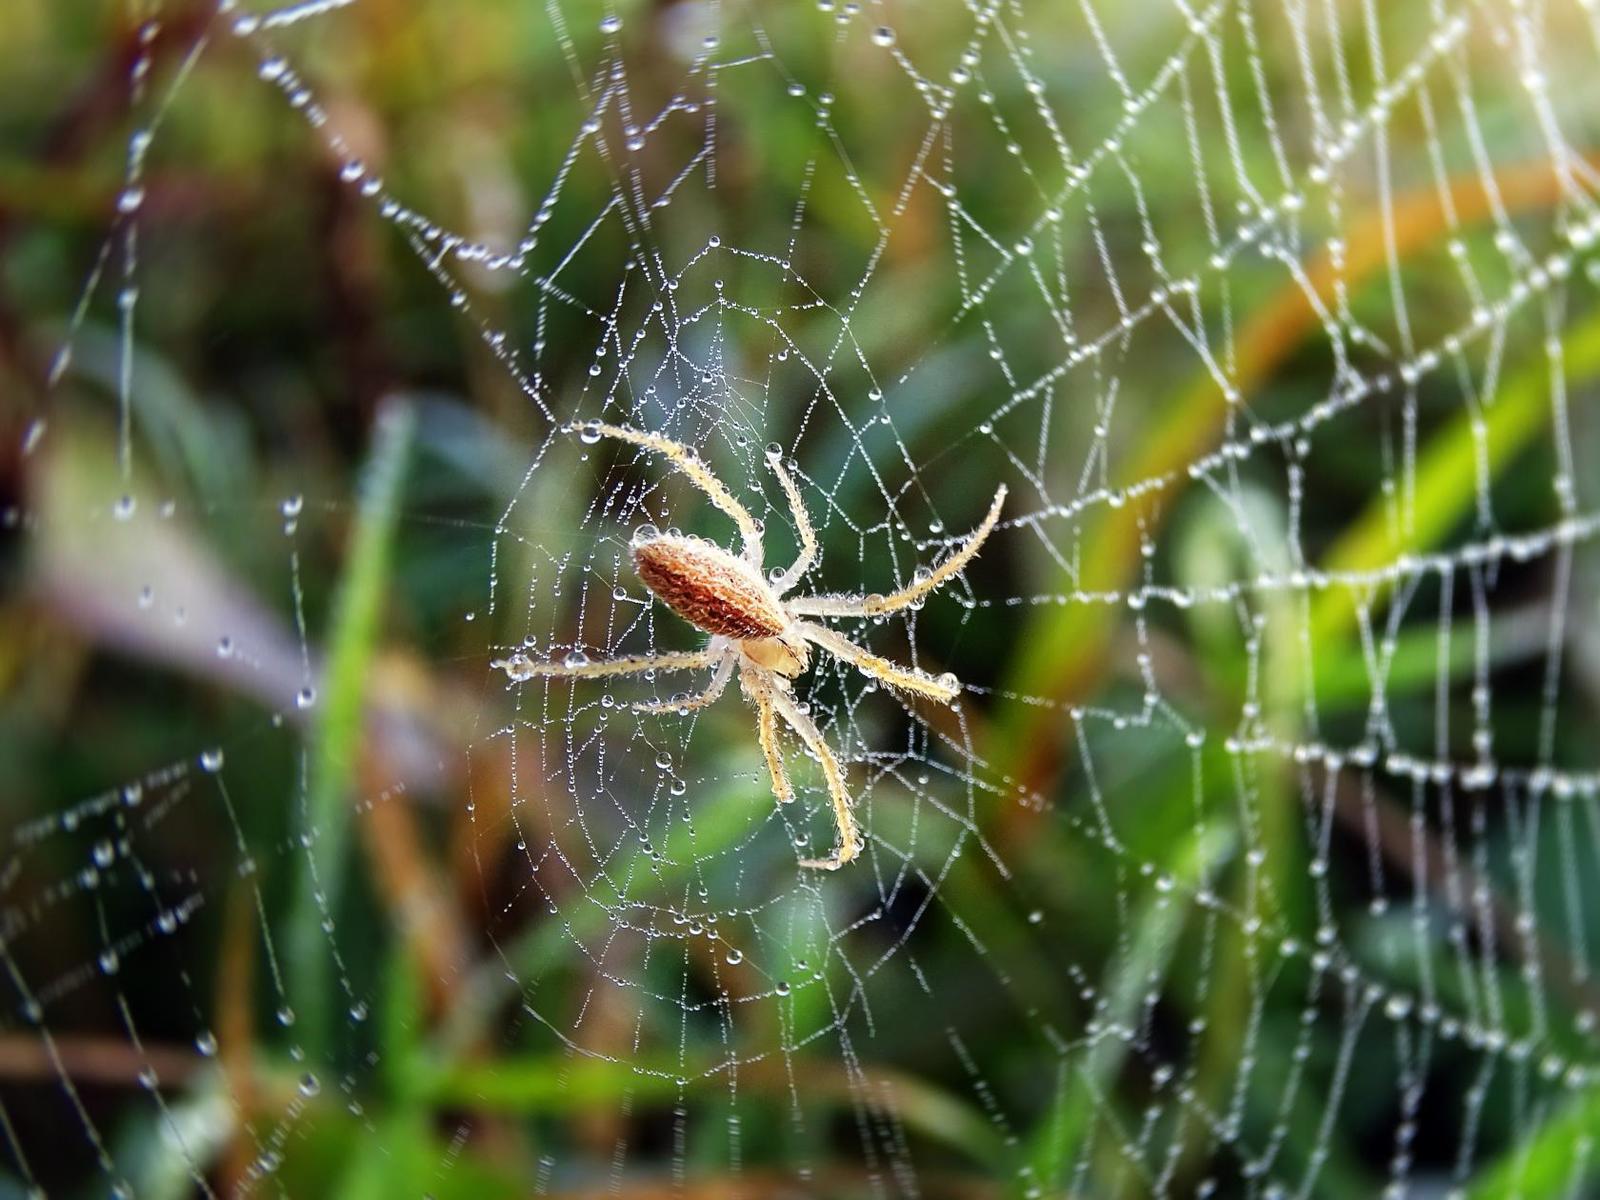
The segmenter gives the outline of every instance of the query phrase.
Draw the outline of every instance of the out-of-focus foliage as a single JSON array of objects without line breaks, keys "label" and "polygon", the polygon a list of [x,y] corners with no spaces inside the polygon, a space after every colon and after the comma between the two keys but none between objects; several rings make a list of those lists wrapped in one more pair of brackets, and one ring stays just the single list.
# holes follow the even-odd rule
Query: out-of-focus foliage
[{"label": "out-of-focus foliage", "polygon": [[[1531,830],[1478,797],[1453,827],[1399,775],[1326,772],[1280,758],[1243,785],[1236,736],[1345,747],[1367,739],[1388,589],[1266,589],[1235,604],[1155,608],[1136,650],[1129,606],[1093,598],[1147,581],[1194,589],[1317,567],[1359,573],[1460,548],[1487,500],[1504,530],[1545,528],[1572,514],[1551,484],[1564,453],[1592,465],[1600,333],[1587,279],[1505,323],[1506,367],[1477,407],[1440,381],[1318,427],[1313,446],[1187,480],[1189,466],[1251,434],[1203,358],[1171,330],[1116,355],[1117,418],[1096,432],[1105,379],[1084,367],[1031,457],[1004,454],[1007,392],[984,324],[999,313],[1008,368],[1025,383],[1061,360],[1062,334],[1018,270],[975,306],[962,296],[1016,246],[951,247],[980,229],[1050,240],[1086,341],[1122,319],[1104,259],[1133,296],[1206,268],[1217,251],[1195,195],[1198,169],[1276,179],[1271,139],[1229,144],[1220,99],[1295,92],[1303,64],[1285,12],[1263,15],[1260,42],[1231,14],[1185,73],[1196,129],[1154,107],[1128,125],[1085,20],[1021,4],[984,36],[974,82],[931,138],[928,107],[851,6],[733,5],[724,34],[753,62],[724,69],[713,187],[685,182],[647,234],[591,224],[631,169],[659,190],[707,138],[707,109],[653,128],[635,155],[580,156],[544,208],[613,44],[589,6],[365,0],[259,38],[207,3],[104,5],[8,0],[0,55],[0,461],[7,513],[0,661],[7,1005],[0,1035],[1,1194],[32,1179],[51,1194],[191,1195],[195,1180],[297,1196],[620,1194],[1189,1194],[1203,1182],[1260,1195],[1250,1164],[1323,1195],[1364,1195],[1401,1178],[1430,1195],[1461,1174],[1481,1196],[1557,1194],[1591,1175],[1592,1094],[1534,1079],[1593,1061],[1596,995],[1580,938],[1600,892],[1595,855],[1575,852],[1572,879],[1518,876],[1516,853],[1551,863],[1587,837],[1555,814]],[[518,807],[553,813],[572,799],[512,792],[514,701],[487,672],[488,648],[525,637],[534,600],[487,605],[491,578],[522,587],[532,561],[570,568],[554,625],[574,626],[595,530],[581,522],[607,477],[565,442],[525,478],[558,418],[597,412],[595,335],[642,256],[681,266],[712,239],[792,260],[805,295],[785,293],[766,263],[724,255],[713,268],[738,303],[771,308],[818,361],[850,312],[837,386],[857,399],[885,379],[895,438],[872,444],[799,388],[769,387],[756,414],[826,487],[828,586],[881,586],[887,573],[858,531],[889,519],[873,475],[937,512],[972,514],[1003,472],[1038,485],[1012,511],[1048,520],[1040,495],[1071,498],[1103,454],[1107,489],[1174,476],[1160,500],[1086,508],[1068,555],[1022,525],[985,553],[971,609],[929,604],[917,646],[973,686],[964,727],[933,726],[975,748],[949,779],[988,847],[875,804],[874,831],[915,849],[911,884],[880,910],[866,870],[822,882],[834,929],[869,913],[895,969],[858,980],[830,961],[826,984],[746,1007],[735,1046],[702,998],[656,993],[647,954],[618,965],[573,954],[630,906],[762,888],[789,959],[806,959],[813,915],[786,862],[735,853],[770,807],[748,713],[730,696],[696,726],[694,826],[672,831],[646,884],[599,875],[581,897],[532,884]],[[1557,229],[1567,208],[1497,17],[1457,39],[1478,107],[1463,119],[1439,68],[1435,113],[1398,101],[1382,116],[1386,166],[1356,165],[1338,223],[1326,203],[1282,242],[1296,270],[1247,245],[1193,294],[1227,374],[1263,423],[1295,420],[1337,389],[1324,322],[1391,332],[1401,276],[1416,344],[1434,345],[1468,320],[1461,260],[1492,295],[1521,276],[1496,234]],[[1387,720],[1443,759],[1470,762],[1474,686],[1492,686],[1498,761],[1579,771],[1591,765],[1597,653],[1592,552],[1511,567],[1480,620],[1462,571],[1450,600],[1430,578],[1382,667]],[[1463,974],[1497,999],[1482,1028],[1540,1045],[1532,1062],[1445,1038],[1419,1088],[1484,1090],[1476,1106],[1400,1114],[1393,1038],[1348,1059],[1362,997],[1338,967],[1394,1000],[1431,989],[1456,1014],[1489,1001],[1459,993]],[[616,143],[677,95],[716,6],[621,5],[632,116],[603,118]],[[493,247],[514,246],[540,212],[528,273],[431,269],[427,239],[351,185],[350,159],[418,214]],[[1049,126],[1019,120],[1046,94],[1075,145],[1119,144],[1107,184],[1036,229],[1062,171],[1024,191],[1014,161],[1049,162]],[[83,881],[91,847],[59,815],[136,785],[182,814],[116,852],[121,869]],[[1137,729],[1093,779],[1080,766],[1082,710],[1132,710],[1153,687],[1205,737]],[[958,69],[975,17],[964,5],[880,7],[909,59]],[[1176,53],[1170,12],[1103,3],[1102,30],[1139,89]],[[669,1054],[635,1054],[627,1021],[598,1007],[612,970],[644,983]],[[1317,23],[1318,62],[1344,61],[1364,121],[1377,83],[1358,4],[1337,39]],[[1429,907],[1407,858],[1452,854],[1459,834],[1482,892]],[[140,184],[136,267],[122,279],[129,132],[161,111]],[[342,159],[293,110],[264,46],[281,49],[350,149]],[[127,946],[105,981],[106,932],[190,896],[179,934]],[[1584,23],[1563,10],[1544,26],[1550,78],[1581,89]],[[1448,23],[1425,5],[1382,5],[1385,34],[1413,54]],[[753,964],[698,951],[697,987],[765,996]],[[1211,910],[1251,914],[1338,963],[1278,952]],[[970,231],[909,170],[919,153],[938,160]],[[1565,615],[1559,722],[1545,690],[1553,610]],[[1380,374],[1410,350],[1373,335],[1353,369]],[[810,1042],[856,985],[871,1011]],[[1171,1147],[1165,1181],[1130,1167],[1148,1141]],[[906,736],[897,718],[851,714],[880,746]],[[1040,93],[1005,66],[1023,30]],[[1487,929],[1541,943],[1529,956],[1484,946]],[[1552,438],[1553,378],[1562,379],[1571,423]],[[768,365],[766,344],[729,351],[747,374]],[[136,326],[123,342],[118,293],[137,288]],[[1306,465],[1314,490],[1291,496],[1284,463]],[[1400,1120],[1414,1125],[1405,1171],[1392,1162]],[[534,363],[521,387],[495,337]],[[1117,837],[1087,839],[1109,797]],[[52,385],[53,356],[70,329],[73,361]],[[1370,892],[1370,857],[1385,857],[1387,891]],[[1132,1043],[1179,1074],[1130,1065]],[[199,762],[179,786],[150,773]],[[1142,250],[1152,221],[1166,268]],[[862,1148],[900,1140],[887,1165]]]}]

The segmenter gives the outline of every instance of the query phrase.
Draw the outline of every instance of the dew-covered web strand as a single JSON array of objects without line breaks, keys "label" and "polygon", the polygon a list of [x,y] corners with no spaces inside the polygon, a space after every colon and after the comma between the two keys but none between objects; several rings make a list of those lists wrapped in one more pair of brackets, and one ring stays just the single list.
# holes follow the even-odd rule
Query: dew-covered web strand
[{"label": "dew-covered web strand", "polygon": [[[449,229],[355,157],[290,38],[349,20],[343,0],[315,0],[255,13],[221,5],[223,34],[255,54],[261,79],[343,165],[338,176],[407,246],[537,415],[541,438],[500,517],[484,578],[486,661],[681,649],[683,630],[638,592],[622,550],[634,524],[695,520],[695,504],[640,460],[605,471],[571,541],[545,545],[527,513],[548,473],[595,467],[559,433],[573,419],[633,424],[689,441],[771,533],[786,527],[787,476],[770,492],[761,448],[781,436],[825,549],[801,589],[852,591],[863,576],[915,589],[915,569],[953,551],[972,506],[943,484],[969,454],[1006,470],[1013,496],[996,540],[1050,568],[1008,595],[986,574],[937,600],[970,620],[1106,608],[1130,626],[1126,689],[1087,701],[980,684],[970,699],[1049,712],[1074,763],[1070,795],[1045,802],[1046,817],[1115,881],[1098,912],[1118,961],[1136,962],[1143,910],[1182,905],[1199,923],[1189,1008],[1205,1012],[1237,939],[1248,986],[1236,1072],[1220,1095],[1201,1095],[1199,1052],[1163,1057],[1147,1026],[1174,979],[1155,966],[1125,995],[1076,960],[1058,964],[1089,1017],[1077,1031],[1035,1012],[1028,1029],[1068,1073],[1109,1053],[1135,1058],[1149,1080],[1152,1115],[1141,1125],[1106,1124],[1109,1152],[1160,1194],[1184,1169],[1183,1141],[1162,1128],[1196,1122],[1216,1153],[1284,1191],[1313,1192],[1363,1038],[1385,1020],[1401,1063],[1392,1183],[1403,1184],[1429,1064],[1445,1042],[1469,1048],[1485,1080],[1503,1055],[1570,1091],[1588,1084],[1596,1049],[1577,861],[1595,830],[1600,771],[1560,765],[1574,564],[1600,529],[1581,497],[1563,336],[1598,233],[1591,168],[1567,140],[1535,21],[1520,5],[1431,6],[1422,39],[1397,53],[1380,6],[1174,7],[1171,49],[1136,67],[1108,5],[1081,4],[1072,21],[1088,95],[1110,116],[1079,146],[1061,83],[1031,43],[1052,18],[1010,4],[975,5],[954,64],[933,60],[876,5],[819,4],[838,48],[883,55],[927,108],[927,124],[890,171],[851,144],[849,79],[811,90],[776,31],[752,8],[719,9],[682,66],[685,89],[643,115],[650,90],[622,15],[546,6],[579,113],[516,243],[500,247]],[[575,1061],[590,1056],[679,1082],[672,1169],[687,1172],[690,1083],[718,1066],[689,1031],[709,1003],[690,989],[701,942],[713,945],[716,1041],[741,1068],[777,1062],[791,1090],[808,1055],[838,1059],[855,1097],[855,1138],[884,1175],[916,1180],[920,1155],[898,1110],[872,1107],[876,980],[911,963],[973,1111],[1005,1141],[1028,1119],[921,971],[918,932],[948,922],[1003,993],[1026,994],[962,906],[955,875],[981,859],[1020,903],[1017,847],[988,834],[994,815],[1041,799],[996,769],[963,708],[945,726],[831,670],[800,699],[863,791],[865,918],[829,909],[827,883],[750,866],[771,840],[803,856],[828,789],[791,738],[797,805],[771,806],[752,757],[712,758],[716,713],[634,714],[668,687],[525,680],[511,699],[489,693],[472,755],[509,770],[509,820],[525,872],[489,929],[507,986]],[[1459,411],[1485,412],[1519,320],[1541,324],[1558,518],[1502,530],[1486,468],[1476,474],[1469,536],[1416,552],[1423,390],[1459,388]],[[103,284],[115,290],[119,475],[134,475],[139,294],[168,283],[141,264],[140,217],[150,153],[215,33],[206,33],[153,95],[136,60],[123,194],[51,374],[60,383]],[[782,246],[740,244],[733,215],[720,213],[738,87],[766,76],[779,83],[812,139]],[[1398,438],[1382,444],[1395,548],[1359,565],[1319,566],[1307,543],[1323,512],[1314,465],[1320,437],[1369,411],[1398,412]],[[1504,34],[1565,205],[1563,229],[1541,249],[1506,208],[1467,50],[1482,32]],[[1314,673],[1313,615],[1325,596],[1349,596],[1372,696],[1365,734],[1341,742],[1308,690],[1295,737],[1266,721],[1283,605],[1302,674]],[[1138,802],[1122,773],[1138,742],[1182,744],[1191,766],[1195,844],[1236,825],[1244,887],[1225,893],[1210,867],[1181,879],[1128,835]],[[941,340],[892,369],[861,326],[922,192],[935,194],[949,240],[939,282],[953,294]],[[1127,478],[1125,425],[1144,420],[1135,342],[1162,332],[1222,400],[1221,432],[1158,473]],[[1266,264],[1299,292],[1328,365],[1325,391],[1288,412],[1264,400],[1236,343],[1247,277]],[[1444,988],[1420,950],[1415,988],[1386,980],[1339,918],[1329,864],[1353,836],[1375,916],[1443,892],[1461,998]],[[1550,566],[1533,757],[1522,763],[1497,758],[1490,636],[1509,605],[1493,581],[1530,564]],[[1394,136],[1414,115],[1446,221],[1463,311],[1438,320],[1407,293]],[[1165,620],[1195,611],[1235,616],[1243,632],[1239,710],[1203,721],[1158,669]],[[1384,698],[1403,635],[1430,622],[1444,663],[1463,622],[1473,641],[1470,759],[1457,754],[1451,675],[1437,672],[1427,737],[1408,741]],[[994,372],[984,418],[940,453],[901,399],[943,346],[981,343]],[[1169,510],[1203,489],[1224,511],[1248,558],[1218,582],[1182,583],[1157,572]],[[1283,916],[1261,809],[1268,770],[1298,776],[1313,916],[1309,939]],[[1203,263],[1170,262],[1159,182],[1136,151],[1147,127],[1174,119],[1208,247]],[[871,233],[846,292],[808,279],[818,173],[854,202]],[[595,973],[577,1014],[550,1010],[519,952],[530,897],[561,927],[555,944]],[[1539,929],[1526,856],[1495,886],[1490,807],[1520,845],[1553,819],[1567,928]],[[1246,1128],[1270,992],[1302,987],[1287,1073],[1264,1131]],[[142,833],[155,840],[187,805],[227,813],[240,868],[264,859],[238,826],[223,757],[207,751],[198,788],[181,767],[159,785],[175,809]],[[1138,567],[1123,580],[1081,582],[1084,530],[1129,508],[1139,512]],[[1462,145],[1490,210],[1498,268],[1482,268],[1450,195]],[[679,1036],[635,1057],[589,1044],[603,1003],[621,1004],[638,1048],[656,1011],[677,1012]],[[468,282],[477,269],[524,280],[535,294],[530,339],[502,325]],[[1574,1029],[1553,1032],[1546,936],[1569,941],[1581,1001]],[[590,326],[595,354],[580,388],[554,378],[549,329],[576,321]],[[992,143],[1020,172],[1017,205],[995,211],[964,171]],[[945,660],[916,611],[843,631]],[[285,549],[306,702],[317,698],[298,540]],[[253,908],[286,1029],[294,1025],[273,922],[252,873]],[[110,1182],[121,1173],[59,1056],[53,1067]],[[1474,1085],[1461,1109],[1460,1181],[1471,1175],[1487,1084]],[[587,258],[609,244],[629,247],[615,289],[587,287]],[[269,1177],[305,1104],[258,1136],[256,1167]],[[1518,1026],[1493,966],[1504,956],[1521,967],[1529,1024]],[[1350,292],[1378,277],[1389,298],[1385,330],[1355,313]],[[753,813],[730,839],[703,812],[735,789]],[[1285,523],[1263,531],[1247,505],[1261,478],[1273,479]],[[813,914],[807,965],[781,964],[794,908]],[[1302,1104],[1316,1116],[1310,1166],[1283,1157]],[[143,952],[91,898],[110,962]],[[591,210],[557,225],[591,167],[610,180]],[[680,259],[670,228],[710,211],[714,233]],[[1291,82],[1267,76],[1266,47],[1288,24]],[[1409,818],[1419,859],[1400,864],[1382,825]],[[1370,207],[1374,247],[1342,245],[1341,231]],[[1131,242],[1098,194],[1127,187]],[[788,1027],[808,989],[824,996],[818,1025]],[[65,815],[17,844],[81,838]],[[7,949],[3,961],[20,996],[43,992]],[[1093,413],[1086,440],[1055,427],[1074,406]],[[888,945],[858,951],[864,929],[894,917]],[[1333,1061],[1313,1082],[1312,1039],[1326,1032]],[[1087,1150],[1062,1178],[1026,1180],[1042,1189],[1088,1177]],[[729,1067],[730,1111],[758,1103]],[[643,1150],[621,1133],[612,1178]],[[1043,327],[1057,340],[1049,357],[1024,340]],[[1013,287],[1021,276],[1040,312],[1024,314]],[[738,268],[765,270],[780,286],[756,288]],[[1244,54],[1243,80],[1228,78],[1224,52]],[[1219,744],[1232,779],[1206,775]],[[1486,461],[1487,417],[1469,429]],[[327,912],[326,953],[345,953]],[[32,1023],[54,1047],[47,1005]],[[265,860],[301,861],[300,845]]]}]

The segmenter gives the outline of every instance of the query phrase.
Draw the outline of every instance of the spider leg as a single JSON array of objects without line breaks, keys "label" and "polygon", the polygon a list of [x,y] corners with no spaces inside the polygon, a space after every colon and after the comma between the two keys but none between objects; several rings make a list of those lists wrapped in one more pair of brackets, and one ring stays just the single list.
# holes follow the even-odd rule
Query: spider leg
[{"label": "spider leg", "polygon": [[800,544],[799,554],[793,563],[774,580],[772,586],[780,597],[811,568],[817,557],[818,544],[814,528],[797,485],[783,464],[779,454],[769,453],[766,459],[777,477],[786,497],[796,526]]},{"label": "spider leg", "polygon": [[822,859],[801,859],[801,866],[835,871],[858,856],[861,846],[860,834],[852,813],[850,800],[838,762],[811,718],[801,710],[787,694],[774,689],[771,694],[773,703],[778,712],[817,756],[822,766],[833,806],[839,843],[832,855]]},{"label": "spider leg", "polygon": [[762,559],[762,543],[760,529],[749,512],[699,459],[692,449],[662,435],[597,422],[579,422],[568,427],[571,431],[604,436],[623,441],[663,455],[681,473],[697,486],[714,505],[735,521],[741,533],[746,559],[759,570]]},{"label": "spider leg", "polygon": [[723,656],[706,688],[697,695],[678,701],[656,701],[635,703],[630,706],[635,712],[644,713],[675,712],[687,709],[692,710],[707,707],[719,698],[732,676],[737,660],[736,652],[729,648],[722,650]]},{"label": "spider leg", "polygon": [[741,674],[741,684],[746,694],[756,706],[758,738],[767,766],[774,796],[779,803],[788,805],[793,799],[793,790],[782,757],[777,738],[776,718],[772,698],[772,688],[763,680],[758,680],[755,673],[761,669],[747,666]]},{"label": "spider leg", "polygon": [[966,540],[950,557],[908,587],[886,595],[821,595],[786,601],[786,607],[794,615],[829,616],[879,616],[911,606],[939,587],[963,569],[975,556],[994,528],[1007,493],[1006,486],[1000,485],[985,518]]},{"label": "spider leg", "polygon": [[808,621],[796,621],[797,625],[806,639],[839,658],[849,662],[864,673],[897,689],[930,698],[946,704],[952,703],[960,690],[960,683],[953,674],[936,677],[894,663],[874,654],[832,629]]},{"label": "spider leg", "polygon": [[490,666],[504,671],[510,682],[522,682],[533,678],[552,677],[589,678],[643,673],[652,670],[692,670],[714,665],[725,651],[708,647],[697,651],[671,652],[653,655],[638,655],[600,661],[575,663],[536,661],[519,651],[508,658],[492,661]]}]

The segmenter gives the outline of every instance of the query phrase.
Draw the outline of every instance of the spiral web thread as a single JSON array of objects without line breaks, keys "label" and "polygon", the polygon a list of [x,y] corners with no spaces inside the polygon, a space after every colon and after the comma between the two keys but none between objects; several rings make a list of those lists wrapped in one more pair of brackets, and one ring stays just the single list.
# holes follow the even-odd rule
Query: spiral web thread
[{"label": "spiral web thread", "polygon": [[[533,433],[518,480],[462,587],[481,641],[482,676],[463,798],[486,876],[509,843],[514,881],[489,915],[473,995],[513,1014],[495,1036],[518,1052],[629,1072],[621,1109],[663,1111],[664,1151],[619,1120],[610,1151],[541,1150],[535,1189],[626,1177],[666,1158],[681,1181],[707,1162],[746,1172],[745,1130],[778,1114],[803,1179],[839,1144],[881,1193],[916,1194],[949,1175],[1002,1172],[1031,1194],[1318,1194],[1369,1104],[1390,1115],[1377,1159],[1391,1188],[1463,1187],[1504,1149],[1479,1135],[1493,1106],[1527,1146],[1587,1094],[1597,1053],[1589,881],[1600,868],[1600,769],[1583,757],[1596,532],[1580,403],[1597,212],[1589,129],[1600,22],[1587,4],[1170,3],[1125,16],[1112,5],[941,4],[925,37],[905,5],[677,5],[656,18],[551,2],[539,30],[571,76],[571,102],[541,115],[568,139],[528,186],[541,197],[520,238],[492,240],[444,227],[358,157],[325,95],[354,85],[314,43],[358,15],[359,3],[326,0],[253,12],[224,2],[165,74],[134,67],[125,189],[51,375],[57,384],[106,313],[117,334],[118,485],[81,522],[168,520],[134,497],[141,299],[166,285],[140,254],[146,165],[203,65],[252,62],[278,116],[324,146],[369,220],[395,230],[520,395]],[[316,713],[318,637],[303,615],[298,498],[239,497],[282,513],[293,669],[260,686],[277,699],[252,746],[299,761],[298,836],[255,845],[237,813],[234,745],[169,762],[15,828],[1,881],[12,1031],[38,1047],[109,1187],[135,1190],[102,1113],[84,1097],[56,1016],[86,990],[118,999],[131,959],[159,955],[202,1059],[218,1052],[209,996],[184,931],[242,880],[290,1058],[297,1055],[293,956],[325,954],[349,1004],[340,1038],[360,1044],[374,1003],[318,887],[296,714]],[[904,617],[839,626],[882,654],[968,683],[949,714],[906,704],[828,659],[797,690],[847,768],[868,845],[860,864],[834,876],[795,867],[831,837],[826,785],[795,741],[785,743],[799,803],[773,805],[750,713],[731,695],[708,712],[635,714],[629,702],[669,699],[693,678],[504,682],[486,664],[507,652],[591,658],[691,648],[694,637],[633,578],[626,543],[637,525],[678,526],[733,544],[733,529],[659,459],[563,430],[596,418],[660,431],[692,447],[764,524],[771,567],[794,553],[793,522],[763,456],[778,441],[826,548],[796,594],[901,587],[960,540],[999,481],[1011,487],[999,532],[967,574]],[[247,1126],[252,1186],[270,1193],[287,1146],[337,1104],[362,1119],[381,1060],[336,1073],[306,1061],[297,1095]],[[204,1190],[212,1161],[188,1102],[160,1087],[159,1040],[124,1001],[117,1009],[157,1124]],[[929,1063],[975,1132],[960,1151],[938,1146],[895,1075]],[[1043,658],[1052,627],[1098,629],[1107,683],[1080,697]],[[741,124],[760,96],[806,146],[802,173],[749,184],[766,131]],[[99,952],[66,970],[38,968],[35,942],[62,908],[92,914]],[[1233,638],[1237,687],[1219,703],[1172,665],[1189,641]],[[1155,763],[1189,775],[1178,849],[1146,838]],[[1362,664],[1361,701],[1330,713],[1310,683],[1342,638]],[[321,945],[290,947],[277,915],[283,880],[326,912]],[[172,865],[199,812],[234,830],[235,861]],[[1548,471],[1553,495],[1536,522],[1501,512],[1501,478]],[[950,313],[935,342],[907,347],[876,329],[918,303]],[[1323,446],[1355,427],[1376,443],[1358,495]],[[173,603],[132,561],[125,581],[132,620],[173,620]],[[1390,704],[1390,672],[1431,637],[1434,683]],[[1537,729],[1507,734],[1496,721],[1505,688],[1533,689]],[[743,240],[741,206],[778,202],[787,237]],[[1429,455],[1448,426],[1470,471],[1442,484]],[[1131,569],[1106,573],[1094,558],[1106,529],[1125,532]],[[827,262],[826,223],[859,232],[859,261]],[[406,799],[399,777],[360,796],[356,820]],[[1417,1162],[1417,1130],[1436,1112],[1450,1151]],[[556,377],[574,329],[587,331],[588,374]],[[1376,555],[1329,540],[1366,510]],[[999,676],[963,648],[998,644],[1024,666]],[[1039,864],[1045,850],[1098,887],[1079,892]],[[1502,439],[1521,420],[1533,450],[1504,468]],[[818,38],[854,70],[808,75]],[[248,1102],[223,1071],[212,1101],[241,1114]],[[514,329],[486,295],[531,296]],[[1022,1065],[991,1038],[999,1020],[1028,1048]],[[1060,761],[1030,770],[1029,738],[1056,746]],[[11,1133],[6,1157],[30,1180],[30,1148]],[[41,454],[54,429],[46,412],[23,448]],[[1199,560],[1175,548],[1198,528],[1211,538]],[[1262,328],[1275,296],[1294,330]],[[884,145],[877,119],[915,135]],[[241,634],[226,653],[265,656]]]}]

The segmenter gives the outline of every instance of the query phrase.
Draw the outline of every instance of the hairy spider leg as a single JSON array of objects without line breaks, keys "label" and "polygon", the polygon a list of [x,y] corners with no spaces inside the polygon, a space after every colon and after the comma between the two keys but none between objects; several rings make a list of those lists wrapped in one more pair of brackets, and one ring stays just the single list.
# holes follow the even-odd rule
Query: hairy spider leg
[{"label": "hairy spider leg", "polygon": [[740,674],[742,689],[756,708],[758,739],[767,767],[775,799],[782,805],[793,801],[793,792],[778,742],[776,718],[769,677],[764,670],[746,665]]},{"label": "hairy spider leg", "polygon": [[705,689],[696,695],[680,700],[637,702],[630,705],[633,711],[641,713],[675,712],[683,710],[695,710],[707,707],[712,704],[721,696],[732,676],[737,662],[737,651],[730,645],[721,650],[722,657]]},{"label": "hairy spider leg", "polygon": [[824,859],[801,859],[800,866],[835,871],[854,859],[859,853],[861,842],[840,766],[814,722],[784,692],[774,689],[771,694],[773,705],[817,757],[822,767],[832,803],[839,841],[833,854]]},{"label": "hairy spider leg", "polygon": [[520,652],[506,659],[494,660],[489,666],[503,670],[512,683],[539,677],[559,677],[586,678],[636,674],[654,670],[693,670],[715,665],[724,650],[708,647],[694,651],[628,656],[615,659],[577,663],[537,661]]},{"label": "hairy spider leg", "polygon": [[1001,484],[983,521],[954,553],[925,576],[904,589],[885,595],[820,595],[787,601],[786,606],[791,614],[813,616],[880,616],[911,606],[961,571],[973,558],[993,531],[1007,493],[1006,487]]},{"label": "hairy spider leg", "polygon": [[796,621],[804,637],[835,656],[852,664],[866,674],[896,689],[927,697],[946,704],[953,703],[961,688],[953,673],[937,677],[899,665],[872,653],[834,630],[812,622]]},{"label": "hairy spider leg", "polygon": [[734,520],[742,537],[745,560],[759,572],[763,564],[761,531],[754,518],[700,460],[692,449],[661,435],[603,423],[581,422],[568,427],[570,431],[586,435],[599,435],[626,442],[662,455],[681,473],[697,486],[713,504]]},{"label": "hairy spider leg", "polygon": [[817,559],[818,544],[814,528],[797,485],[781,461],[781,455],[768,453],[767,460],[778,479],[787,499],[796,527],[800,545],[796,560],[771,581],[774,590],[781,598],[811,567]]}]

